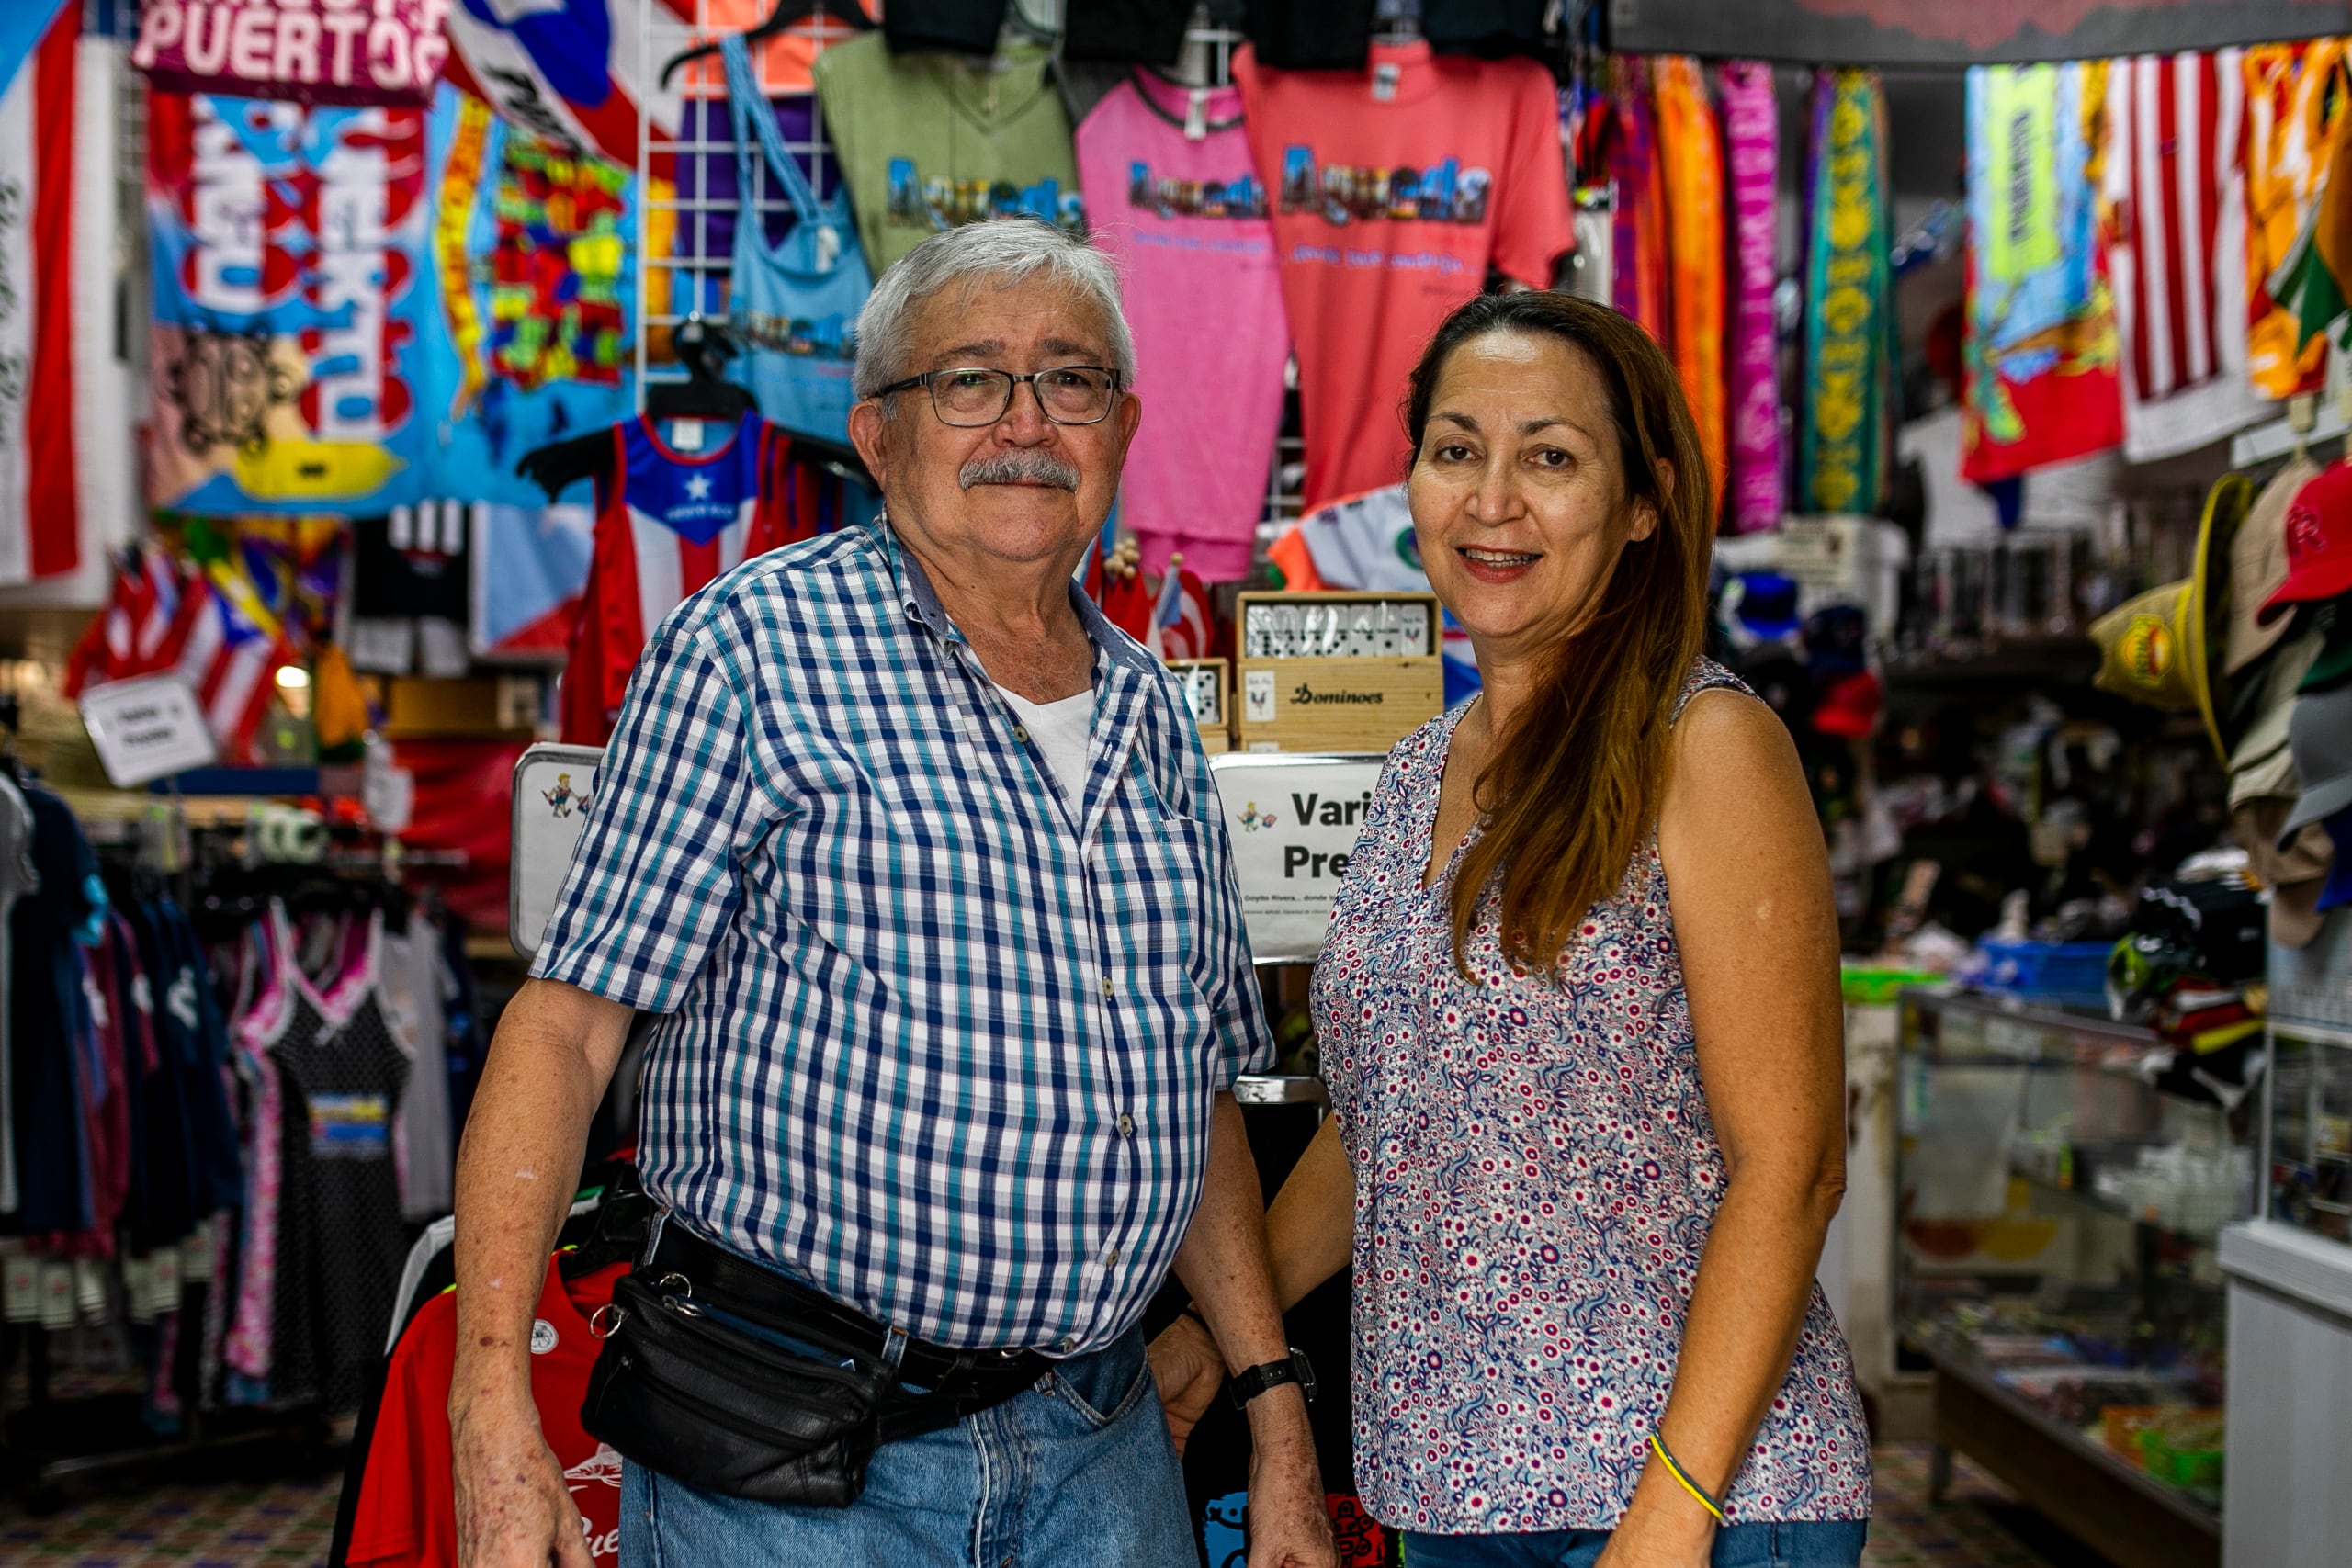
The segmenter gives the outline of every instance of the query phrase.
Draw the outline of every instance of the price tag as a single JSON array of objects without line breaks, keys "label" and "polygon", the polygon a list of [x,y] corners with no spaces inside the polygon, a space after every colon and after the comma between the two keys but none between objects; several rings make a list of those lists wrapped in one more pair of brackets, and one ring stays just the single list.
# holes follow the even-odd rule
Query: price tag
[{"label": "price tag", "polygon": [[39,1316],[39,1261],[28,1255],[14,1254],[0,1261],[0,1317],[10,1323],[30,1323]]},{"label": "price tag", "polygon": [[80,714],[109,782],[119,788],[132,788],[174,773],[210,765],[219,754],[195,689],[184,675],[170,673],[107,683],[86,691],[79,701]]},{"label": "price tag", "polygon": [[40,1277],[39,1319],[43,1327],[52,1331],[63,1331],[74,1326],[75,1320],[74,1270],[69,1262],[52,1259],[42,1262]]}]

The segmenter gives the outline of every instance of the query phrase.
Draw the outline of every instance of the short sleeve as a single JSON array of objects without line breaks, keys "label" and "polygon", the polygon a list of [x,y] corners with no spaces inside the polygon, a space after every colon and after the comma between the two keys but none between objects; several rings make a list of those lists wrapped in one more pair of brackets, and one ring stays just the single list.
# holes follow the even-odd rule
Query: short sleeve
[{"label": "short sleeve", "polygon": [[1574,221],[1560,133],[1555,88],[1548,73],[1533,62],[1517,61],[1500,66],[1517,76],[1511,96],[1507,172],[1497,181],[1493,264],[1505,275],[1535,288],[1550,288],[1557,258],[1574,247]]},{"label": "short sleeve", "polygon": [[611,746],[594,777],[584,830],[532,972],[642,1010],[674,1011],[740,903],[738,862],[764,828],[752,780],[744,705],[696,622],[674,615],[658,632],[630,684]]}]

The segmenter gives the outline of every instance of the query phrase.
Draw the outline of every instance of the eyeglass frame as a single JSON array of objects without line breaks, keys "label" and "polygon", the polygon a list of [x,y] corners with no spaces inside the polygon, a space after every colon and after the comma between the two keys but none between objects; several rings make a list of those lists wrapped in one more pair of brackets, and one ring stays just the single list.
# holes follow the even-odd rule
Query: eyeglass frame
[{"label": "eyeglass frame", "polygon": [[[1029,384],[1042,417],[1058,426],[1082,428],[1105,422],[1117,405],[1117,395],[1125,390],[1123,373],[1114,367],[1083,363],[1050,366],[1031,373],[1015,373],[986,366],[956,366],[927,371],[876,389],[873,396],[876,399],[922,387],[930,392],[935,417],[950,428],[980,429],[1001,423],[1010,412],[1021,384]],[[972,424],[956,424],[939,408],[937,389],[931,385],[934,377],[979,371],[1006,378],[1005,401],[994,416]],[[1039,377],[1071,370],[1097,371],[1109,378],[1108,396],[1102,412],[1089,420],[1069,420],[1057,417],[1047,407],[1035,384]]]}]

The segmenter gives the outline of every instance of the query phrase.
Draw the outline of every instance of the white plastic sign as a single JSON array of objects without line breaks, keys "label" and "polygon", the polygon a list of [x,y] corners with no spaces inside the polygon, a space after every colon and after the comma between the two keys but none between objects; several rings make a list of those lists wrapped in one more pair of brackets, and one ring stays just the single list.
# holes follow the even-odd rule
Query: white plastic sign
[{"label": "white plastic sign", "polygon": [[514,777],[510,886],[510,938],[516,950],[526,957],[537,953],[586,822],[585,812],[594,797],[595,772],[605,752],[599,748],[540,743],[526,749],[517,761]]},{"label": "white plastic sign", "polygon": [[1363,827],[1363,818],[1384,759],[1376,755],[1313,756],[1231,753],[1210,759],[1233,848],[1252,954],[1260,964],[1311,961],[1319,952],[1336,893]]},{"label": "white plastic sign", "polygon": [[183,674],[168,673],[107,683],[88,689],[78,701],[81,715],[107,778],[118,788],[130,788],[176,773],[211,765],[219,754],[194,687]]}]

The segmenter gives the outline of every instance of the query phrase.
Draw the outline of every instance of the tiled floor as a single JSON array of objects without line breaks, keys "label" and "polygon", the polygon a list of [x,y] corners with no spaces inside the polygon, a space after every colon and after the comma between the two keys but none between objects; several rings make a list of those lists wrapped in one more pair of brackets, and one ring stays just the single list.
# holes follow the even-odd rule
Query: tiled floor
[{"label": "tiled floor", "polygon": [[[331,1476],[321,1479],[171,1485],[147,1491],[85,1495],[64,1512],[47,1518],[30,1517],[17,1499],[0,1500],[0,1564],[65,1568],[244,1568],[323,1564],[334,1523],[337,1482]],[[2107,1568],[2102,1560],[2057,1537],[2048,1525],[2020,1507],[1996,1482],[1963,1461],[1956,1464],[1951,1499],[1939,1508],[1927,1506],[1927,1450],[1917,1448],[1889,1448],[1879,1450],[1876,1512],[1865,1562],[1871,1568]],[[2027,1545],[2020,1533],[2036,1539],[2041,1550]]]}]

